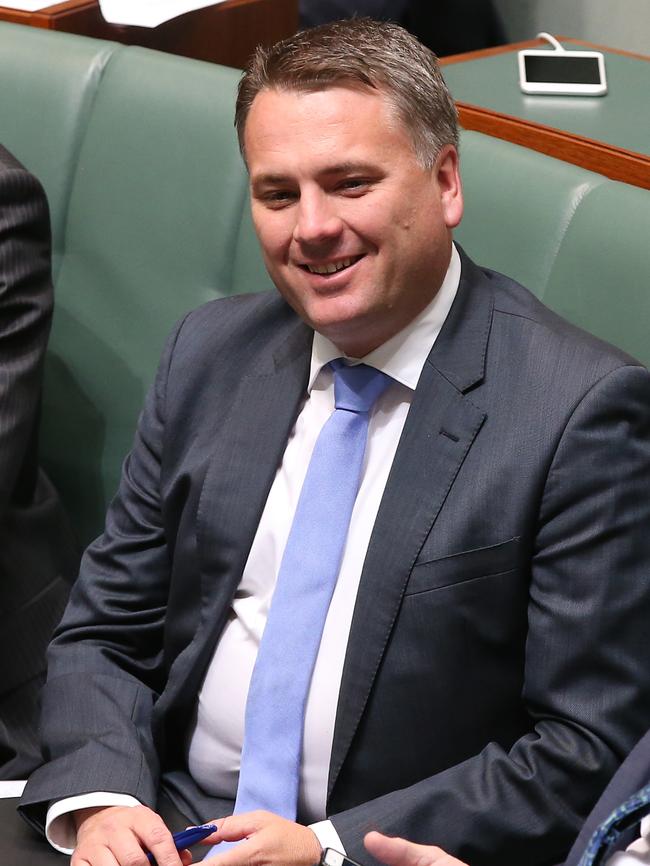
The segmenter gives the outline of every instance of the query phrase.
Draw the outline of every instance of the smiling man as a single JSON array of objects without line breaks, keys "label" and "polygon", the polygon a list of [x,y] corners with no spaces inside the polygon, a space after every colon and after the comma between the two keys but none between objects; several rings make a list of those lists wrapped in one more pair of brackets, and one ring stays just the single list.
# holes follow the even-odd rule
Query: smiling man
[{"label": "smiling man", "polygon": [[252,214],[276,293],[214,302],[186,316],[169,341],[102,537],[88,550],[67,614],[52,646],[42,725],[48,762],[30,780],[21,808],[79,866],[146,866],[149,849],[161,866],[185,864],[156,809],[185,821],[217,820],[207,861],[217,866],[311,866],[327,844],[367,862],[362,837],[370,828],[440,847],[473,866],[543,865],[561,860],[593,802],[650,717],[649,563],[650,375],[639,363],[564,322],[513,281],[477,266],[451,242],[462,212],[455,108],[432,55],[399,26],[360,19],[313,29],[256,54],[240,85],[236,123],[250,178]]},{"label": "smiling man", "polygon": [[382,93],[335,85],[323,91],[293,91],[263,90],[254,100],[247,119],[244,143],[251,180],[252,215],[270,275],[283,296],[303,320],[351,357],[361,358],[385,343],[411,323],[435,297],[447,271],[451,255],[451,229],[460,222],[463,206],[455,143],[442,145],[432,165],[421,165],[416,158],[410,131],[396,118],[396,111]]}]

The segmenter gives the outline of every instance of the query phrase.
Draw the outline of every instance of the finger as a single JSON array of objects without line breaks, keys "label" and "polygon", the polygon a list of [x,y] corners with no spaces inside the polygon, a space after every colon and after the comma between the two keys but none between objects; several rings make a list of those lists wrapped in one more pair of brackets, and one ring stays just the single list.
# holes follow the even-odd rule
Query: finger
[{"label": "finger", "polygon": [[191,853],[188,849],[183,849],[178,852],[183,866],[191,866],[193,861],[193,857]]},{"label": "finger", "polygon": [[86,846],[86,851],[80,855],[78,859],[75,859],[77,852],[75,851],[70,862],[70,866],[120,866],[119,862],[108,847],[102,846],[94,846],[90,852]]},{"label": "finger", "polygon": [[460,861],[455,861],[441,849],[433,846],[418,845],[398,837],[389,837],[374,831],[365,836],[364,845],[371,855],[389,866],[444,866],[453,866],[457,864],[461,866]]},{"label": "finger", "polygon": [[217,832],[206,838],[203,843],[210,843],[214,844],[220,841],[239,841],[259,831],[268,821],[274,817],[269,813],[261,811],[255,811],[225,818],[220,820],[217,824],[218,828]]},{"label": "finger", "polygon": [[[180,856],[174,844],[172,834],[159,817],[152,813],[151,820],[136,830],[144,848],[154,856],[157,866],[182,866]],[[134,866],[150,866],[146,854],[142,853],[144,860],[141,865],[139,860],[135,861]]]},{"label": "finger", "polygon": [[372,856],[389,866],[410,866],[411,862],[406,841],[400,838],[386,836],[373,830],[364,837],[364,846]]},{"label": "finger", "polygon": [[150,866],[150,863],[143,848],[147,843],[140,842],[137,836],[133,833],[127,834],[123,834],[115,835],[109,842],[110,848],[118,864],[128,864],[128,866]]},{"label": "finger", "polygon": [[214,855],[208,859],[203,860],[201,866],[248,866],[252,861],[253,846],[246,840],[245,840],[221,854],[218,849]]}]

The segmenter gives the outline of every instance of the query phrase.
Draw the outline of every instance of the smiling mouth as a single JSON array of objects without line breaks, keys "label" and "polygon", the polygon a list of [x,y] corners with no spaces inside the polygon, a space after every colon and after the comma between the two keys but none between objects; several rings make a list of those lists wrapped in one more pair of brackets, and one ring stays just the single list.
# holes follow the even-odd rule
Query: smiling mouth
[{"label": "smiling mouth", "polygon": [[357,263],[363,256],[363,254],[343,259],[337,262],[332,262],[319,265],[312,265],[306,264],[300,266],[312,274],[323,276],[328,276],[342,271]]}]

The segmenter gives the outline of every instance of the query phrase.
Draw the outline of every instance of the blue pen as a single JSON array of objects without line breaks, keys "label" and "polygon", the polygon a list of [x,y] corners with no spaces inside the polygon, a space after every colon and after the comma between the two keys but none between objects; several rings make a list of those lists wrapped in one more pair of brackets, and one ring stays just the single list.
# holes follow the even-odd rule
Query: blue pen
[{"label": "blue pen", "polygon": [[[173,834],[173,841],[177,850],[181,850],[189,847],[204,839],[208,836],[217,831],[217,826],[212,824],[193,827]],[[146,855],[150,862],[156,866],[156,861],[152,852]]]}]

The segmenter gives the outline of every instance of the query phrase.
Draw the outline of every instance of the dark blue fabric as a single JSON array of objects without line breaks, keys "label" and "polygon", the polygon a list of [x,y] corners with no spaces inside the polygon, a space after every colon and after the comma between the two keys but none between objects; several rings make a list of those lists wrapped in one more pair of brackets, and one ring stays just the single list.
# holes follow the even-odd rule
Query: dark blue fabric
[{"label": "dark blue fabric", "polygon": [[[637,744],[622,764],[605,789],[583,826],[563,866],[577,866],[586,850],[593,835],[608,817],[635,792],[646,785],[650,780],[650,730]],[[624,848],[637,835],[634,829],[632,831],[621,835],[615,843],[610,846],[610,852]]]},{"label": "dark blue fabric", "polygon": [[581,858],[579,866],[598,866],[603,863],[608,854],[619,839],[623,831],[639,827],[641,820],[648,812],[650,808],[650,784],[641,789],[616,808],[594,833],[586,849]]}]

